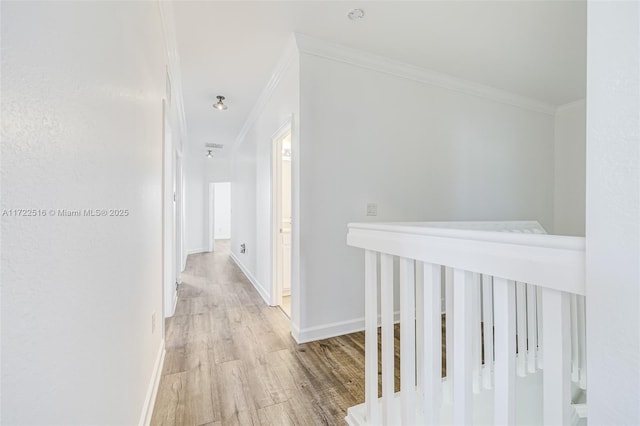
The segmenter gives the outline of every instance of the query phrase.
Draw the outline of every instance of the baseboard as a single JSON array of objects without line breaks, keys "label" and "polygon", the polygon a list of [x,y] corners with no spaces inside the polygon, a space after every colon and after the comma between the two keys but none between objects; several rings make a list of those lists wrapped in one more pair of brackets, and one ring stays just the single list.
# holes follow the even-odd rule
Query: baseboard
[{"label": "baseboard", "polygon": [[139,426],[148,426],[150,425],[158,389],[162,373],[165,356],[165,342],[164,338],[161,342],[160,348],[157,355],[152,375],[148,388],[144,404],[140,418],[138,422]]},{"label": "baseboard", "polygon": [[[292,334],[296,342],[300,344],[330,338],[365,330],[365,318],[363,317],[357,319],[332,323],[324,325],[305,328],[297,330],[292,327]],[[394,323],[399,323],[400,313],[401,312],[397,311],[394,314]],[[381,322],[380,315],[378,318],[378,325],[380,326]]]},{"label": "baseboard", "polygon": [[230,255],[232,259],[241,270],[257,291],[264,300],[266,304],[270,306],[270,298],[268,294],[263,287],[259,282],[234,254],[232,251]]},{"label": "baseboard", "polygon": [[186,250],[186,255],[196,254],[209,252],[209,249],[207,248],[199,248],[195,249]]},{"label": "baseboard", "polygon": [[291,325],[291,334],[293,338],[298,344],[303,343],[301,342],[300,341],[300,330],[296,323],[295,325],[292,320]]}]

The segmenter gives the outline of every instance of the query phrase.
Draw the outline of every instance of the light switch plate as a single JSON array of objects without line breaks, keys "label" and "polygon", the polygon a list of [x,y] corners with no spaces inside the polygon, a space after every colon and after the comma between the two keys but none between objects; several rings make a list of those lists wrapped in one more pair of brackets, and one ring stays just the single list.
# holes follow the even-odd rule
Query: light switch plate
[{"label": "light switch plate", "polygon": [[377,211],[378,207],[377,204],[373,203],[368,203],[367,206],[367,216],[377,216]]}]

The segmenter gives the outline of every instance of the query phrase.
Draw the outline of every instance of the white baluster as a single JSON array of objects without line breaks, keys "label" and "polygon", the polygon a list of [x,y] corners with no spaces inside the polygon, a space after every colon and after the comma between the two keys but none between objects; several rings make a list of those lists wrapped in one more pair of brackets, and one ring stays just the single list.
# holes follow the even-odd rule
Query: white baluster
[{"label": "white baluster", "polygon": [[473,423],[473,403],[472,380],[473,369],[472,360],[472,351],[463,349],[472,341],[474,323],[473,318],[473,273],[468,271],[454,269],[454,346],[459,349],[454,354],[454,369],[455,373],[454,380],[454,425],[469,425]]},{"label": "white baluster", "polygon": [[445,326],[446,332],[445,336],[446,358],[446,384],[444,396],[446,403],[453,403],[454,359],[454,337],[453,333],[454,329],[454,316],[453,275],[453,269],[446,266],[445,271]]},{"label": "white baluster", "polygon": [[573,382],[579,382],[580,377],[579,372],[579,354],[578,331],[578,320],[577,295],[570,295],[570,310],[571,318],[570,316],[571,334],[571,377]]},{"label": "white baluster", "polygon": [[425,319],[424,292],[424,263],[420,261],[415,261],[415,292],[416,302],[415,306],[416,326],[416,393],[418,402],[417,407],[417,424],[424,424],[424,406],[421,405],[420,402],[424,394],[424,386],[422,378],[424,373],[424,323]]},{"label": "white baluster", "polygon": [[381,301],[382,355],[382,424],[387,425],[392,424],[394,417],[394,387],[395,381],[394,370],[395,366],[394,337],[394,320],[393,261],[393,256],[386,254],[380,254],[380,261],[381,289]]},{"label": "white baluster", "polygon": [[579,376],[580,378],[579,385],[581,389],[587,389],[587,374],[586,351],[586,300],[584,296],[578,296],[577,300],[578,316],[578,333],[579,355]]},{"label": "white baluster", "polygon": [[471,292],[472,296],[472,309],[471,313],[473,317],[472,342],[472,363],[473,373],[472,388],[474,393],[480,393],[482,361],[482,341],[481,318],[481,299],[480,295],[481,285],[481,275],[477,273],[473,273],[473,280]]},{"label": "white baluster", "polygon": [[536,318],[537,314],[537,295],[536,286],[527,283],[526,289],[527,305],[527,330],[528,328],[527,337],[528,341],[527,348],[527,362],[528,372],[532,373],[536,372],[537,337],[537,330],[536,332],[537,320]]},{"label": "white baluster", "polygon": [[494,313],[493,300],[493,290],[492,277],[488,275],[482,275],[482,290],[483,312],[483,324],[484,360],[485,364],[482,372],[483,380],[483,386],[486,390],[492,388],[493,354],[494,331],[493,329],[494,325],[493,318]]},{"label": "white baluster", "polygon": [[516,306],[517,328],[517,346],[518,350],[517,361],[517,367],[518,375],[522,377],[526,376],[526,343],[527,339],[526,320],[526,288],[524,283],[517,282],[516,287]]},{"label": "white baluster", "polygon": [[415,423],[416,414],[415,359],[415,290],[414,261],[410,259],[400,258],[400,314],[401,318],[400,323],[400,335],[401,401],[401,406],[402,424],[410,425]]},{"label": "white baluster", "polygon": [[571,380],[570,302],[570,294],[546,288],[542,290],[544,339],[543,343],[544,361],[543,386],[543,415],[545,425],[569,425],[571,421]]},{"label": "white baluster", "polygon": [[423,334],[421,341],[424,346],[422,352],[424,357],[422,373],[422,405],[424,409],[424,423],[428,425],[440,425],[440,404],[442,393],[442,342],[441,287],[441,266],[425,263],[423,267],[424,288],[423,299],[418,303],[424,306],[424,324],[422,328]]},{"label": "white baluster", "polygon": [[379,424],[378,401],[378,369],[377,312],[378,308],[377,297],[378,290],[377,285],[377,253],[366,249],[365,254],[365,320],[366,324],[365,333],[365,397],[366,415],[367,423],[371,425]]},{"label": "white baluster", "polygon": [[495,277],[493,281],[494,303],[495,350],[494,383],[495,392],[494,397],[494,424],[499,425],[514,425],[516,420],[515,413],[516,371],[516,338],[515,282]]},{"label": "white baluster", "polygon": [[536,288],[537,298],[537,340],[538,344],[537,357],[537,365],[538,369],[543,369],[543,343],[544,345],[543,336],[543,332],[542,309],[542,290],[541,286]]}]

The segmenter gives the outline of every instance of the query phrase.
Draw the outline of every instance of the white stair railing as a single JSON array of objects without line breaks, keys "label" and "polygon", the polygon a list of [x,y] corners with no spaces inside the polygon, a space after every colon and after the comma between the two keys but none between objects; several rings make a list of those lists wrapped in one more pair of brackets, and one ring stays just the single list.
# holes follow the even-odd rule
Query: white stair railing
[{"label": "white stair railing", "polygon": [[[574,419],[572,378],[582,389],[586,387],[584,300],[584,238],[547,235],[536,222],[442,222],[438,223],[349,224],[348,245],[365,249],[365,298],[366,314],[365,371],[365,403],[349,409],[346,420],[350,424],[384,425],[443,424],[470,425],[474,423],[512,425],[521,421],[557,425],[570,425]],[[400,393],[394,393],[394,283],[399,286],[400,330]],[[378,334],[379,316],[381,325],[382,395],[378,395]],[[443,342],[446,346],[446,378],[442,378]],[[442,316],[444,306],[446,333],[442,342]],[[481,396],[489,392],[493,394],[492,400]],[[531,417],[541,412],[542,416],[537,420]]]}]

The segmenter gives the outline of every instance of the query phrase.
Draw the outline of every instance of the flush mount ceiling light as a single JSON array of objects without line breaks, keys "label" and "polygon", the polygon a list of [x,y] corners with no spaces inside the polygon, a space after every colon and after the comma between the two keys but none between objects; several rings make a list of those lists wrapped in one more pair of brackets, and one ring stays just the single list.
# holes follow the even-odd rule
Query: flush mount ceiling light
[{"label": "flush mount ceiling light", "polygon": [[351,21],[359,20],[363,18],[364,18],[365,14],[364,10],[357,8],[348,12],[347,16]]},{"label": "flush mount ceiling light", "polygon": [[226,99],[225,98],[224,96],[217,96],[218,102],[214,104],[213,103],[213,108],[220,110],[227,110],[228,107],[222,102]]},{"label": "flush mount ceiling light", "polygon": [[206,156],[208,158],[212,158],[214,157],[213,154],[212,150],[208,150]]}]

